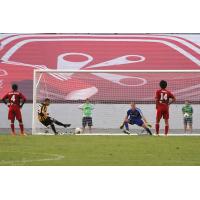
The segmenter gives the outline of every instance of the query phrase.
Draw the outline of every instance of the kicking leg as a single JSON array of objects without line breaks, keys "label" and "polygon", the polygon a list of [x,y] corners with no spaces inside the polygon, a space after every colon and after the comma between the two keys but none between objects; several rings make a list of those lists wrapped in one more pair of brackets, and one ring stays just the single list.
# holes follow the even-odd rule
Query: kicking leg
[{"label": "kicking leg", "polygon": [[60,122],[55,119],[53,119],[53,122],[57,125],[62,126],[66,128],[72,125],[70,124],[64,124]]}]

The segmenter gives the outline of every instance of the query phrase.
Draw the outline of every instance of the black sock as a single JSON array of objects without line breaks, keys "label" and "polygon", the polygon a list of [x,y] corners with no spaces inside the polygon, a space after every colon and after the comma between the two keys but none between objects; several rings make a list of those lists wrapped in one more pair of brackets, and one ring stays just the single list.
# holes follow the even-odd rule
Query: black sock
[{"label": "black sock", "polygon": [[147,131],[151,136],[152,134],[149,128],[145,128],[146,132]]},{"label": "black sock", "polygon": [[65,127],[65,124],[62,123],[56,120],[54,120],[54,123],[57,125]]},{"label": "black sock", "polygon": [[51,124],[51,127],[54,133],[56,134],[57,132],[55,128],[54,124]]}]

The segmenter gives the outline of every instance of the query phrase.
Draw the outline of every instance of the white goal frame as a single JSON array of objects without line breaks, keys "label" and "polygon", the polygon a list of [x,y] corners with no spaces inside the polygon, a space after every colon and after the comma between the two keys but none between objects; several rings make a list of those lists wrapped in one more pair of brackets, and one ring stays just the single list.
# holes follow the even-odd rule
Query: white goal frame
[{"label": "white goal frame", "polygon": [[[200,70],[54,70],[48,69],[43,70],[39,69],[35,69],[33,75],[33,99],[32,116],[32,135],[34,135],[36,126],[35,127],[36,105],[36,98],[34,98],[36,96],[37,84],[38,84],[36,81],[36,74],[39,73],[52,73],[50,74],[59,73],[197,73],[195,72],[200,73]],[[177,134],[178,135],[189,135],[194,136],[192,135],[199,136],[200,136],[200,134]],[[101,134],[104,135],[108,135],[106,134]],[[173,134],[174,137],[176,134]],[[83,135],[87,135],[89,134],[85,134]],[[91,135],[95,135],[97,134],[93,134]]]}]

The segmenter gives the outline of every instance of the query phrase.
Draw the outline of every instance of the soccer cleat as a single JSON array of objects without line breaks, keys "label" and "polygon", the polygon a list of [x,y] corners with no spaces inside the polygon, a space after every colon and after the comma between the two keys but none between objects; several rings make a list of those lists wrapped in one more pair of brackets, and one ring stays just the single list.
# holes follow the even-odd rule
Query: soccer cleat
[{"label": "soccer cleat", "polygon": [[124,130],[123,132],[126,134],[130,135],[131,134],[129,130]]},{"label": "soccer cleat", "polygon": [[65,124],[64,127],[66,128],[71,126],[71,124]]},{"label": "soccer cleat", "polygon": [[25,133],[20,133],[20,136],[27,136],[27,134]]},{"label": "soccer cleat", "polygon": [[16,136],[16,133],[11,133],[11,136]]}]

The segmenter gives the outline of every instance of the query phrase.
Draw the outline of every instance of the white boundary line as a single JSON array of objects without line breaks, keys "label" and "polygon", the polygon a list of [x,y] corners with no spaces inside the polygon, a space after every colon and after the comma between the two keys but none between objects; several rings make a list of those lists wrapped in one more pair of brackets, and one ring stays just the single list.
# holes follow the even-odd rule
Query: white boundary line
[{"label": "white boundary line", "polygon": [[[143,137],[147,136],[152,137],[148,135],[141,135],[143,134],[139,135],[134,133],[132,133],[129,135],[128,135],[124,133],[118,133],[120,134],[115,133],[111,134],[113,133],[92,133],[94,134],[90,133],[92,134],[88,133],[83,133],[85,134],[76,134],[76,136],[140,136],[138,137],[142,136],[141,137],[145,136]],[[167,138],[168,137],[175,136],[200,136],[200,134],[196,133],[198,134],[191,133],[193,134],[168,134]],[[160,136],[163,137],[167,137],[163,134],[158,135]],[[159,137],[154,134],[153,136],[157,137]]]},{"label": "white boundary line", "polygon": [[[51,154],[43,153],[39,153],[25,152],[25,154],[38,155],[45,155],[49,157],[47,158],[33,159],[16,160],[9,161],[8,159],[8,161],[6,160],[0,160],[0,165],[13,164],[13,165],[18,163],[22,163],[37,162],[52,161],[62,160],[65,156],[57,154]],[[17,153],[21,153],[22,152],[10,151],[0,151],[0,153],[9,153],[13,152]],[[48,158],[50,157],[51,157],[53,158]]]},{"label": "white boundary line", "polygon": [[[147,136],[152,137],[146,134],[143,134],[139,135],[141,134],[131,133],[130,135],[123,133],[82,133],[80,134],[71,134],[57,135],[61,137],[64,136],[137,136],[141,137],[143,136]],[[176,133],[172,134],[169,133],[167,137],[170,136],[168,137],[175,136],[200,136],[200,133],[192,133],[184,134],[186,133],[174,134]],[[34,136],[55,136],[54,134],[38,133],[34,134],[32,135]],[[163,134],[161,134],[158,136],[165,137],[165,135]],[[153,136],[156,136],[157,137],[154,133]]]}]

